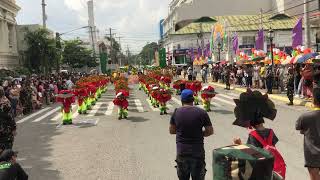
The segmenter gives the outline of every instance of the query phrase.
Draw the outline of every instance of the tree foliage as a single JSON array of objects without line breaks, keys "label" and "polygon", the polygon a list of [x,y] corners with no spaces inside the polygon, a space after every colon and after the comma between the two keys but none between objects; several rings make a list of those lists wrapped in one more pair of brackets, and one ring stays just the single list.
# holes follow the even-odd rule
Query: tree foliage
[{"label": "tree foliage", "polygon": [[26,52],[27,58],[26,64],[25,64],[27,68],[36,73],[49,73],[51,70],[52,65],[54,65],[57,61],[56,62],[57,55],[57,51],[55,47],[55,40],[49,36],[51,34],[45,29],[38,29],[34,31],[27,31],[25,38],[28,47]]},{"label": "tree foliage", "polygon": [[155,52],[158,48],[158,44],[155,42],[151,42],[153,43],[149,43],[143,47],[142,51],[139,54],[139,56],[142,61],[142,65],[151,65],[152,60],[155,59]]},{"label": "tree foliage", "polygon": [[92,50],[85,48],[82,41],[78,39],[74,40],[64,41],[64,49],[62,53],[63,59],[63,63],[68,65],[73,68],[81,68],[85,66],[91,67],[95,67],[98,65],[97,64],[94,59],[91,55],[92,54]]}]

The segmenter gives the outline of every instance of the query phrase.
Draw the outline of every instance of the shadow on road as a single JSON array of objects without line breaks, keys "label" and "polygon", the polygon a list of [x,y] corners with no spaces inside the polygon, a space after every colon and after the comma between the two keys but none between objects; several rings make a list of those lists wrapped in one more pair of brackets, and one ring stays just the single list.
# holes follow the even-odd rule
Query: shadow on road
[{"label": "shadow on road", "polygon": [[213,112],[220,114],[225,114],[225,115],[229,114],[233,114],[234,112],[226,110],[213,110]]},{"label": "shadow on road", "polygon": [[130,121],[139,123],[137,122],[145,122],[149,120],[150,119],[148,119],[141,117],[136,117],[132,116],[132,117],[129,116],[127,120]]},{"label": "shadow on road", "polygon": [[27,122],[18,126],[18,135],[14,143],[14,149],[19,151],[18,161],[23,167],[29,175],[29,179],[36,180],[56,180],[63,179],[59,175],[59,171],[52,168],[52,163],[50,162],[50,158],[52,154],[52,146],[51,142],[53,137],[61,134],[55,126],[55,125],[42,124],[38,123]]}]

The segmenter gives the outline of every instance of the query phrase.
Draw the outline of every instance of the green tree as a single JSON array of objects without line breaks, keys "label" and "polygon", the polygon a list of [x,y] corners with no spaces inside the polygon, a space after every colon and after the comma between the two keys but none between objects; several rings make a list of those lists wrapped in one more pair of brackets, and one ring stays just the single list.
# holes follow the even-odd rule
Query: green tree
[{"label": "green tree", "polygon": [[[121,50],[119,42],[118,42],[113,38],[111,38],[112,45],[110,55],[110,59],[111,57],[112,62],[117,63],[119,62],[119,53],[120,55],[120,56],[124,54],[121,53]],[[110,37],[106,36],[105,38],[109,41],[110,41]]]},{"label": "green tree", "polygon": [[149,43],[143,47],[142,51],[139,54],[139,56],[142,60],[141,64],[144,65],[151,65],[152,62],[151,62],[154,58],[155,60],[155,52],[158,48],[158,44],[155,42],[151,42],[153,43]]},{"label": "green tree", "polygon": [[56,63],[57,53],[57,51],[55,47],[55,40],[49,37],[50,33],[45,29],[38,29],[34,31],[27,31],[25,38],[28,47],[26,53],[27,57],[27,61],[25,63],[26,67],[36,73],[43,73],[47,74],[47,73],[51,72],[51,65]]},{"label": "green tree", "polygon": [[68,65],[73,68],[81,68],[85,66],[91,67],[95,67],[98,65],[97,64],[94,59],[91,55],[93,51],[84,47],[83,48],[83,43],[81,40],[78,39],[74,40],[64,41],[64,49],[62,53],[63,59],[63,63]]}]

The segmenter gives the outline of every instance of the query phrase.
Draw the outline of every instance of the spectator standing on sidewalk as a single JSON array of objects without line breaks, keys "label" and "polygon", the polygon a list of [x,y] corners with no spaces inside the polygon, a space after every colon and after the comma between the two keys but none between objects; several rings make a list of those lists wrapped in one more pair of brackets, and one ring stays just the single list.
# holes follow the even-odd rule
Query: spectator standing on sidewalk
[{"label": "spectator standing on sidewalk", "polygon": [[265,89],[266,87],[266,68],[264,64],[262,62],[261,64],[260,71],[260,75],[261,83],[260,84],[262,89]]},{"label": "spectator standing on sidewalk", "polygon": [[314,104],[315,108],[314,111],[303,114],[297,121],[296,124],[296,130],[297,130],[301,131],[299,132],[304,135],[304,148],[305,166],[309,170],[310,180],[319,180],[320,178],[320,123],[319,119],[320,115],[320,88],[316,88],[313,90]]},{"label": "spectator standing on sidewalk", "polygon": [[287,87],[287,96],[290,102],[287,104],[290,106],[294,105],[293,100],[294,102],[294,72],[293,68],[290,67],[288,70],[288,74]]},{"label": "spectator standing on sidewalk", "polygon": [[193,71],[192,66],[189,66],[187,71],[188,75],[188,80],[191,81],[192,81],[193,73]]},{"label": "spectator standing on sidewalk", "polygon": [[242,86],[243,72],[242,67],[239,66],[237,70],[236,77],[237,75],[237,81],[239,86]]},{"label": "spectator standing on sidewalk", "polygon": [[16,161],[17,157],[17,153],[10,149],[8,149],[2,151],[0,157],[0,180],[28,180],[28,176],[21,166]]},{"label": "spectator standing on sidewalk", "polygon": [[202,109],[201,109],[192,105],[194,100],[192,91],[188,89],[184,89],[181,94],[182,107],[176,109],[171,118],[170,123],[170,129],[169,127],[170,134],[176,134],[177,158],[176,156],[177,167],[177,173],[179,180],[189,180],[191,175],[193,180],[204,180],[205,178],[206,171],[205,167],[206,165],[205,161],[204,138],[213,135],[213,129],[208,113]]},{"label": "spectator standing on sidewalk", "polygon": [[279,84],[280,92],[284,92],[285,90],[285,81],[284,83],[285,79],[285,68],[282,64],[279,69]]},{"label": "spectator standing on sidewalk", "polygon": [[267,92],[268,94],[272,94],[273,80],[274,76],[273,78],[272,66],[267,65],[269,66],[267,66],[266,75],[266,80]]},{"label": "spectator standing on sidewalk", "polygon": [[253,69],[253,75],[254,87],[256,88],[260,88],[260,74],[259,76],[260,72],[260,66],[256,64]]}]

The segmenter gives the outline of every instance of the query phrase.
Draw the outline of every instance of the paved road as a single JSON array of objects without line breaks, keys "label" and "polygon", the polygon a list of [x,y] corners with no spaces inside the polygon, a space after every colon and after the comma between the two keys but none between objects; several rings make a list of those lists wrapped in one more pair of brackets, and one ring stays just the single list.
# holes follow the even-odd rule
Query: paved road
[{"label": "paved road", "polygon": [[[117,108],[113,106],[112,101],[114,93],[111,88],[103,96],[89,115],[84,116],[74,113],[76,125],[72,126],[59,126],[59,108],[55,106],[49,107],[17,121],[18,125],[18,134],[15,144],[15,149],[19,151],[19,161],[30,175],[31,180],[56,180],[60,179],[67,180],[77,179],[82,180],[176,180],[175,162],[175,136],[168,135],[168,127],[170,116],[175,108],[181,105],[176,95],[169,104],[169,115],[159,116],[159,110],[151,107],[146,95],[135,87],[131,90],[129,115],[129,119],[118,121],[116,114]],[[307,173],[303,166],[303,137],[294,130],[295,121],[300,114],[308,110],[303,107],[289,107],[277,102],[278,116],[274,122],[268,121],[265,125],[273,128],[280,140],[277,146],[282,153],[288,165],[288,180],[298,179],[303,180],[308,178]],[[221,89],[216,89],[220,93],[213,101],[214,111],[209,113],[215,129],[215,135],[205,139],[206,159],[208,172],[206,180],[212,179],[212,149],[232,144],[233,137],[237,136],[245,140],[248,134],[247,129],[231,126],[234,119],[233,111],[234,105],[232,99],[239,96],[235,91],[227,92]]]}]

